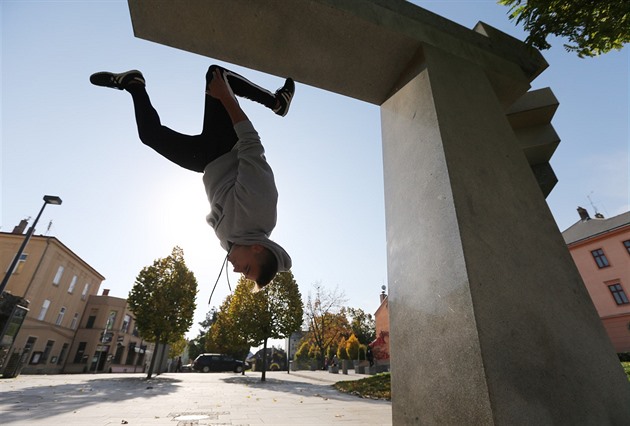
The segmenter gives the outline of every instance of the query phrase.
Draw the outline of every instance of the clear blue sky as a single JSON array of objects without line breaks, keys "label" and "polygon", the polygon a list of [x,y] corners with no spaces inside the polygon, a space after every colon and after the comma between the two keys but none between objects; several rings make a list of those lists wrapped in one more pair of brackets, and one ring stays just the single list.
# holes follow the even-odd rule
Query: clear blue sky
[{"label": "clear blue sky", "polygon": [[[202,123],[205,70],[212,63],[222,64],[273,90],[282,84],[282,79],[134,38],[126,1],[2,1],[2,115],[1,230],[9,233],[21,219],[38,214],[44,194],[60,195],[63,206],[47,206],[36,233],[49,232],[107,278],[100,288],[109,288],[113,296],[126,297],[139,271],[179,244],[200,285],[195,323],[202,320],[209,309],[207,301],[225,254],[205,220],[208,204],[200,175],[176,167],[141,144],[137,137],[131,100],[127,93],[92,86],[87,79],[93,71],[139,69],[145,74],[148,90],[164,124],[184,133],[199,133]],[[375,312],[381,285],[387,282],[379,108],[299,84],[289,116],[281,118],[255,103],[240,102],[261,133],[280,193],[278,225],[272,236],[290,252],[302,294],[306,297],[315,282],[343,289],[351,306]],[[561,104],[552,123],[562,140],[551,162],[560,181],[547,201],[561,231],[577,221],[577,205],[593,210],[588,197],[600,213],[610,217],[628,210],[629,48],[592,59],[580,59],[562,48],[563,40],[552,39],[553,49],[543,52],[550,66],[533,84],[533,88],[551,87]],[[415,1],[419,5],[471,29],[480,20],[523,40],[526,34],[507,19],[508,9],[491,1]],[[229,292],[223,278],[212,301],[217,307]],[[231,273],[232,286],[238,277]]]}]

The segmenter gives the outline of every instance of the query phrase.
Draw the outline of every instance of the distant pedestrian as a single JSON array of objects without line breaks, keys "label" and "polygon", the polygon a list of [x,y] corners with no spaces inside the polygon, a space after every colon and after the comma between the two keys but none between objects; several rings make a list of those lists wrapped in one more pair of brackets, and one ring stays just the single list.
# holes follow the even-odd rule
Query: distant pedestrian
[{"label": "distant pedestrian", "polygon": [[179,373],[182,372],[182,364],[181,357],[178,357],[177,364],[176,363],[176,368],[175,372]]},{"label": "distant pedestrian", "polygon": [[373,353],[369,345],[366,351],[366,357],[369,362],[370,367],[372,367],[374,364],[374,358]]}]

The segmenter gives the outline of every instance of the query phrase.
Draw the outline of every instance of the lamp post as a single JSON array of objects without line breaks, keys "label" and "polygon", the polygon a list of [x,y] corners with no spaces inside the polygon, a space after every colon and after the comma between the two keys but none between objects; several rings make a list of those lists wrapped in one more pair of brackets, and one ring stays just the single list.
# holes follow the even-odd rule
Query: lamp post
[{"label": "lamp post", "polygon": [[43,212],[47,204],[59,205],[63,204],[62,203],[61,197],[55,196],[46,195],[43,197],[44,203],[32,226],[29,229],[24,240],[5,275],[4,279],[0,285],[0,295],[4,292],[6,286],[18,262],[35,229],[35,227]]}]

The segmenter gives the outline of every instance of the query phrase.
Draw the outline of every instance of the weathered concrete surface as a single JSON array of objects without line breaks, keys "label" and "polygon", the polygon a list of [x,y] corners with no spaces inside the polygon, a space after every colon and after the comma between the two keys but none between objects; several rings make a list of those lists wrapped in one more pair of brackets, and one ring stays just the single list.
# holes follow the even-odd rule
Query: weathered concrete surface
[{"label": "weathered concrete surface", "polygon": [[424,71],[381,106],[383,136],[388,262],[393,419],[395,425],[425,424],[524,425],[620,425],[630,422],[630,389],[614,351],[521,150],[517,139],[482,69],[446,52],[428,46],[424,48]]},{"label": "weathered concrete surface", "polygon": [[284,77],[291,76],[299,82],[379,105],[414,75],[408,73],[408,68],[421,53],[420,43],[434,45],[477,63],[494,76],[493,81],[506,92],[512,90],[504,84],[505,77],[524,72],[530,81],[548,66],[540,54],[533,54],[516,40],[506,36],[498,37],[491,27],[480,25],[475,32],[407,2],[395,0],[268,0],[262,1],[240,0],[184,0],[154,1],[128,0],[135,35],[141,38]]}]

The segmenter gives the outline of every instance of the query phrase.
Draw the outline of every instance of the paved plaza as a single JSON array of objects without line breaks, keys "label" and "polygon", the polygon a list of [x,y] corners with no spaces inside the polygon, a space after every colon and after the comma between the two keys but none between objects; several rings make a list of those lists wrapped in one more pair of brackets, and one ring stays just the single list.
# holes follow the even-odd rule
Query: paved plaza
[{"label": "paved plaza", "polygon": [[0,421],[1,425],[42,425],[87,426],[128,424],[132,426],[247,425],[391,425],[391,402],[365,399],[336,391],[331,385],[336,381],[361,379],[364,375],[336,375],[321,371],[300,371],[296,372],[267,372],[267,382],[260,382],[260,372],[247,372],[245,376],[233,373],[166,373],[147,381],[144,374],[21,375],[12,379],[0,379]]}]

